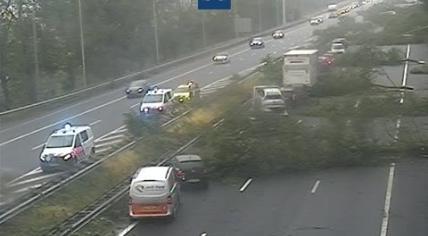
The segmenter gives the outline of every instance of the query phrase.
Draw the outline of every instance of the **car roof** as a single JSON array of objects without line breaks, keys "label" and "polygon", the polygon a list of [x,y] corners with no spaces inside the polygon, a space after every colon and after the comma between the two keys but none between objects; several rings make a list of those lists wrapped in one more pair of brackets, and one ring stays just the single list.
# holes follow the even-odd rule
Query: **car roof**
[{"label": "car roof", "polygon": [[263,40],[263,38],[261,37],[255,37],[251,40]]},{"label": "car roof", "polygon": [[189,85],[180,85],[176,88],[189,88]]},{"label": "car roof", "polygon": [[74,135],[81,132],[85,130],[87,130],[92,129],[88,126],[71,126],[71,128],[70,129],[64,128],[54,131],[51,135],[52,136],[59,136]]},{"label": "car roof", "polygon": [[147,95],[151,95],[164,94],[168,92],[170,92],[173,90],[171,89],[156,89],[148,91]]},{"label": "car roof", "polygon": [[192,154],[188,154],[184,155],[178,155],[174,157],[178,160],[177,161],[181,162],[192,161],[200,161],[202,160],[200,156]]},{"label": "car roof", "polygon": [[276,93],[279,94],[277,93],[281,94],[281,91],[279,89],[275,88],[268,88],[264,89],[264,92],[268,94],[272,94],[272,93],[274,94]]},{"label": "car roof", "polygon": [[140,181],[148,180],[152,180],[159,181],[166,180],[168,176],[167,174],[169,173],[171,167],[164,167],[153,166],[149,167],[144,167],[138,170],[138,174],[135,178],[135,180]]}]

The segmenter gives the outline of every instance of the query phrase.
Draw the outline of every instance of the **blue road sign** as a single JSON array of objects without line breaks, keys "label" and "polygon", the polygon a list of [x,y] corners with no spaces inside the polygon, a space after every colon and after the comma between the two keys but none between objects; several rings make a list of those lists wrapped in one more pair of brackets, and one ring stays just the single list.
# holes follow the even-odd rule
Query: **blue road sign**
[{"label": "blue road sign", "polygon": [[231,0],[198,0],[198,9],[203,10],[230,10],[231,8]]}]

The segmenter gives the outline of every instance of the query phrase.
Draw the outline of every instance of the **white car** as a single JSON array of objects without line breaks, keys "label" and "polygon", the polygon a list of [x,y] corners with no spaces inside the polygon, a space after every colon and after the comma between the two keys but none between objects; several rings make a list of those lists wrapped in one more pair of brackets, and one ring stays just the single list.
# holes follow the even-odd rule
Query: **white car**
[{"label": "white car", "polygon": [[336,54],[342,54],[346,52],[346,48],[344,44],[340,43],[334,43],[331,45],[331,49],[330,52]]},{"label": "white car", "polygon": [[283,31],[279,30],[278,30],[274,32],[273,33],[272,35],[273,39],[280,39],[284,38],[285,35]]},{"label": "white car", "polygon": [[265,47],[263,39],[264,38],[258,37],[251,39],[250,43],[249,41],[249,46],[252,48],[263,48]]},{"label": "white car", "polygon": [[54,131],[49,137],[40,155],[40,167],[45,173],[54,170],[67,170],[72,168],[79,167],[82,161],[88,160],[91,156],[95,154],[94,137],[92,130],[89,126],[72,126],[71,124],[67,123],[64,128]]},{"label": "white car", "polygon": [[230,63],[230,58],[228,53],[220,53],[213,56],[212,61],[216,64],[225,64]]},{"label": "white car", "polygon": [[171,108],[172,104],[172,89],[160,89],[155,87],[154,89],[147,92],[143,99],[140,105],[140,112],[147,114],[152,113],[162,113],[169,110]]},{"label": "white car", "polygon": [[314,17],[316,18],[311,18],[309,23],[311,24],[309,25],[318,25],[322,23],[323,21],[323,19],[319,17]]}]

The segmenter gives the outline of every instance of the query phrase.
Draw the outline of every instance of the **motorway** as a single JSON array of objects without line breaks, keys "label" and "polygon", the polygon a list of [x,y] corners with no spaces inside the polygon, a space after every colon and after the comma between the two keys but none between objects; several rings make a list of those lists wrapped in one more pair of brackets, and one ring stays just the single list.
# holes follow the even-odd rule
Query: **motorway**
[{"label": "motorway", "polygon": [[[427,190],[428,164],[428,159],[412,159],[393,166],[373,167],[328,170],[306,174],[288,174],[267,178],[253,179],[244,192],[240,192],[241,185],[228,185],[212,184],[207,191],[188,189],[182,192],[182,198],[183,204],[175,221],[169,224],[163,221],[147,221],[139,222],[127,236],[148,235],[165,236],[169,235],[186,236],[193,235],[222,236],[226,235],[253,236],[396,236],[410,235],[415,236],[428,235],[428,227],[426,223],[428,219],[428,194]],[[387,231],[383,234],[382,229],[387,192],[389,182],[391,182]]]},{"label": "motorway", "polygon": [[[66,122],[77,124],[93,124],[93,130],[97,138],[123,125],[123,114],[135,108],[139,101],[138,99],[126,99],[123,89],[116,89],[61,109],[53,110],[44,115],[38,116],[19,123],[2,123],[0,131],[0,162],[2,170],[7,170],[11,177],[17,177],[38,167],[38,156],[41,150],[41,146],[45,141],[52,130],[58,128]],[[270,36],[265,38],[266,48],[258,50],[251,50],[246,43],[228,50],[231,56],[232,63],[228,65],[212,65],[209,57],[172,68],[147,78],[154,84],[168,88],[174,88],[181,83],[191,80],[197,81],[202,86],[208,86],[212,83],[223,78],[255,66],[267,55],[279,56],[293,46],[301,45],[311,38],[314,29],[321,29],[337,23],[337,19],[330,19],[318,26],[310,26],[307,22],[285,30],[286,36],[284,40],[272,40]]]}]

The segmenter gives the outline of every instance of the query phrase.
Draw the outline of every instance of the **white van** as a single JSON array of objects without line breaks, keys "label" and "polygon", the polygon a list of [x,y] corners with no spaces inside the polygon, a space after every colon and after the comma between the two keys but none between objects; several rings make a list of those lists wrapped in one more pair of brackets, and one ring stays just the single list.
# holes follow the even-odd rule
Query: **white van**
[{"label": "white van", "polygon": [[129,192],[129,216],[134,219],[138,218],[157,217],[169,217],[174,218],[180,203],[180,186],[176,179],[174,167],[160,167],[154,166],[152,167],[143,167],[136,172],[132,179]]},{"label": "white van", "polygon": [[43,171],[47,172],[58,169],[67,170],[72,168],[79,167],[81,162],[88,159],[95,154],[94,137],[92,130],[89,126],[72,126],[71,124],[67,123],[64,128],[54,131],[49,137],[46,143],[44,144],[43,149],[39,157],[40,161],[40,166]]}]

